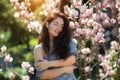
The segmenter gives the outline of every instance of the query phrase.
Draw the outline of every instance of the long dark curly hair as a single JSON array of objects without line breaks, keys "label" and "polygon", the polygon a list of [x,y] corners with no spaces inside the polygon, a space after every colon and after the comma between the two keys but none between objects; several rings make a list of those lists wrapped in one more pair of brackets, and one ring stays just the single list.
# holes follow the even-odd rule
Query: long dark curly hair
[{"label": "long dark curly hair", "polygon": [[47,17],[43,23],[43,26],[42,31],[38,39],[38,43],[42,43],[44,52],[47,54],[51,53],[50,52],[50,40],[48,28],[46,27],[46,23],[50,24],[52,21],[58,17],[62,18],[64,22],[64,26],[63,27],[62,32],[60,32],[58,36],[53,39],[53,49],[54,49],[52,53],[53,54],[57,55],[58,59],[65,59],[69,56],[69,52],[70,50],[69,46],[71,39],[71,32],[69,24],[69,20],[68,20],[67,16],[66,16],[62,13],[54,13],[52,14],[51,14]]}]

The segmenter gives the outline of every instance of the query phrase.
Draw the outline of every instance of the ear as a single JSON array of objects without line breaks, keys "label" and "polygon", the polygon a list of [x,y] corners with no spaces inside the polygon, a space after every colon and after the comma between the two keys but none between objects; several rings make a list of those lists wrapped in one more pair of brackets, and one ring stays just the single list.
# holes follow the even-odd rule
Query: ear
[{"label": "ear", "polygon": [[48,27],[49,25],[47,21],[46,24],[45,24],[48,29]]}]

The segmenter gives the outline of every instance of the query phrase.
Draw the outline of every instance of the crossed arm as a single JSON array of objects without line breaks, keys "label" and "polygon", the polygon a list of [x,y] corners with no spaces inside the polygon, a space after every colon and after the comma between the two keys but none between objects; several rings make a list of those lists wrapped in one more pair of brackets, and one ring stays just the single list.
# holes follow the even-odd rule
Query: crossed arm
[{"label": "crossed arm", "polygon": [[62,67],[60,68],[59,68],[51,70],[47,70],[40,75],[39,77],[42,79],[47,79],[54,78],[64,73],[72,73],[74,68],[74,66],[72,66],[75,62],[75,56],[72,55],[70,56],[65,60],[62,59],[58,60],[50,61],[46,61],[46,60],[41,62],[37,62],[41,59],[43,59],[44,53],[42,49],[42,46],[40,45],[36,47],[35,46],[34,53],[35,65],[39,70],[42,69],[46,69],[50,67]]}]

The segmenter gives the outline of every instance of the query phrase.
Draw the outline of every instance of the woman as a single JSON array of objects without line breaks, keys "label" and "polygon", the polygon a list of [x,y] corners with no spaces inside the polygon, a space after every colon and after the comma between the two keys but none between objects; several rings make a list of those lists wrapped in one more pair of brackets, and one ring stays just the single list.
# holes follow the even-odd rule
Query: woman
[{"label": "woman", "polygon": [[73,64],[75,63],[75,56],[77,52],[76,44],[72,41],[71,36],[71,31],[69,25],[69,21],[67,17],[64,14],[60,13],[52,13],[54,14],[50,14],[46,19],[43,24],[42,32],[40,36],[41,36],[40,41],[39,39],[39,44],[35,47],[34,52],[35,66],[37,70],[36,76],[39,77],[40,77],[40,79],[57,80],[76,80],[76,79],[73,73],[74,68],[75,68]]}]

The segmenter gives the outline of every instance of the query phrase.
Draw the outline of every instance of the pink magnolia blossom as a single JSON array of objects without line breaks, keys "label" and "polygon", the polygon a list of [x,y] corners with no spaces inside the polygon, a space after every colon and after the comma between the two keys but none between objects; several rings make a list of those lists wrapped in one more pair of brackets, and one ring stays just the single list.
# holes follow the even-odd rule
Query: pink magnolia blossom
[{"label": "pink magnolia blossom", "polygon": [[22,80],[30,80],[30,77],[28,76],[22,76]]},{"label": "pink magnolia blossom", "polygon": [[100,65],[102,66],[104,71],[107,72],[109,69],[109,67],[107,63],[102,62]]},{"label": "pink magnolia blossom", "polygon": [[84,68],[85,72],[88,73],[91,71],[90,66],[88,66]]},{"label": "pink magnolia blossom", "polygon": [[83,28],[81,31],[81,34],[84,35],[86,34],[86,29]]},{"label": "pink magnolia blossom", "polygon": [[89,8],[91,9],[87,9],[85,13],[86,16],[90,17],[93,13],[93,8]]},{"label": "pink magnolia blossom", "polygon": [[105,56],[106,59],[110,61],[111,59],[112,61],[112,56],[113,55],[109,54]]},{"label": "pink magnolia blossom", "polygon": [[95,40],[99,41],[98,42],[103,39],[104,35],[103,33],[97,33],[97,35],[95,35]]},{"label": "pink magnolia blossom", "polygon": [[32,74],[34,74],[34,68],[32,67],[30,67],[28,72]]},{"label": "pink magnolia blossom", "polygon": [[14,13],[14,17],[16,18],[20,18],[20,16],[19,12],[15,12],[17,13]]},{"label": "pink magnolia blossom", "polygon": [[103,25],[104,25],[107,26],[105,25],[110,25],[110,21],[107,19],[105,19]]},{"label": "pink magnolia blossom", "polygon": [[91,25],[95,22],[94,21],[93,19],[89,19],[87,23],[87,26],[93,26]]},{"label": "pink magnolia blossom", "polygon": [[107,14],[102,12],[101,11],[100,16],[104,21],[107,17]]},{"label": "pink magnolia blossom", "polygon": [[14,9],[19,9],[20,5],[20,3],[16,2],[14,5]]},{"label": "pink magnolia blossom", "polygon": [[94,0],[88,0],[91,1],[92,3],[96,1]]},{"label": "pink magnolia blossom", "polygon": [[103,57],[101,54],[98,54],[98,61],[101,62],[102,62],[104,58]]},{"label": "pink magnolia blossom", "polygon": [[89,40],[93,35],[95,33],[92,33],[94,32],[89,29],[87,29],[86,32],[86,36]]},{"label": "pink magnolia blossom", "polygon": [[102,4],[99,2],[96,4],[96,8],[99,9],[100,9]]},{"label": "pink magnolia blossom", "polygon": [[108,70],[108,75],[109,75],[113,77],[115,74],[116,73],[112,70],[110,70],[109,72]]},{"label": "pink magnolia blossom", "polygon": [[99,73],[100,80],[102,80],[104,78],[105,74],[103,73]]},{"label": "pink magnolia blossom", "polygon": [[23,9],[20,13],[21,16],[27,19],[28,17],[29,19],[29,15],[28,11],[24,10]]},{"label": "pink magnolia blossom", "polygon": [[31,21],[28,25],[27,27],[29,30],[30,31],[34,30],[39,33],[40,33],[42,29],[42,25],[37,21],[32,21],[34,22]]},{"label": "pink magnolia blossom", "polygon": [[70,11],[69,15],[73,18],[77,18],[79,14],[79,12],[77,10],[74,9],[70,10]]},{"label": "pink magnolia blossom", "polygon": [[8,54],[9,55],[6,55],[4,60],[7,64],[8,63],[13,61],[13,58]]},{"label": "pink magnolia blossom", "polygon": [[103,28],[99,28],[99,30],[98,31],[103,33],[104,31],[105,33],[105,29]]},{"label": "pink magnolia blossom", "polygon": [[102,8],[106,8],[108,4],[107,1],[104,1],[102,4]]},{"label": "pink magnolia blossom", "polygon": [[112,41],[111,44],[111,49],[119,49],[119,45],[118,42],[114,41]]},{"label": "pink magnolia blossom", "polygon": [[73,0],[73,5],[77,7],[78,9],[82,4],[82,0]]},{"label": "pink magnolia blossom", "polygon": [[80,20],[79,18],[79,22],[84,25],[88,25],[87,24],[88,19],[81,18]]},{"label": "pink magnolia blossom", "polygon": [[81,13],[85,13],[87,9],[88,5],[87,7],[84,3],[84,5],[80,7],[80,9]]},{"label": "pink magnolia blossom", "polygon": [[1,48],[1,53],[5,53],[7,50],[7,48],[4,44]]},{"label": "pink magnolia blossom", "polygon": [[75,27],[78,28],[80,26],[78,22],[75,22]]},{"label": "pink magnolia blossom", "polygon": [[27,9],[25,5],[25,2],[21,2],[20,5],[19,9],[20,8],[22,10],[26,10]]},{"label": "pink magnolia blossom", "polygon": [[72,21],[70,21],[70,28],[74,29],[75,27],[75,23]]},{"label": "pink magnolia blossom", "polygon": [[76,29],[76,34],[79,35],[81,34],[81,29],[79,28]]},{"label": "pink magnolia blossom", "polygon": [[113,25],[114,24],[116,23],[116,20],[112,18],[110,21]]},{"label": "pink magnolia blossom", "polygon": [[91,52],[89,48],[84,48],[81,50],[82,54],[86,55],[90,53]]},{"label": "pink magnolia blossom", "polygon": [[117,66],[120,67],[120,59],[118,59],[117,62]]},{"label": "pink magnolia blossom", "polygon": [[64,12],[67,14],[69,14],[70,10],[70,9],[67,4],[66,6],[65,4],[64,8]]},{"label": "pink magnolia blossom", "polygon": [[97,17],[99,16],[95,13],[92,14],[92,19],[96,21],[97,21],[99,17]]},{"label": "pink magnolia blossom", "polygon": [[22,62],[21,66],[22,66],[23,69],[28,69],[31,65],[30,66],[29,62]]},{"label": "pink magnolia blossom", "polygon": [[11,3],[15,3],[19,1],[17,0],[10,0]]},{"label": "pink magnolia blossom", "polygon": [[9,78],[12,80],[14,80],[15,76],[15,75],[12,71],[9,75]]}]

